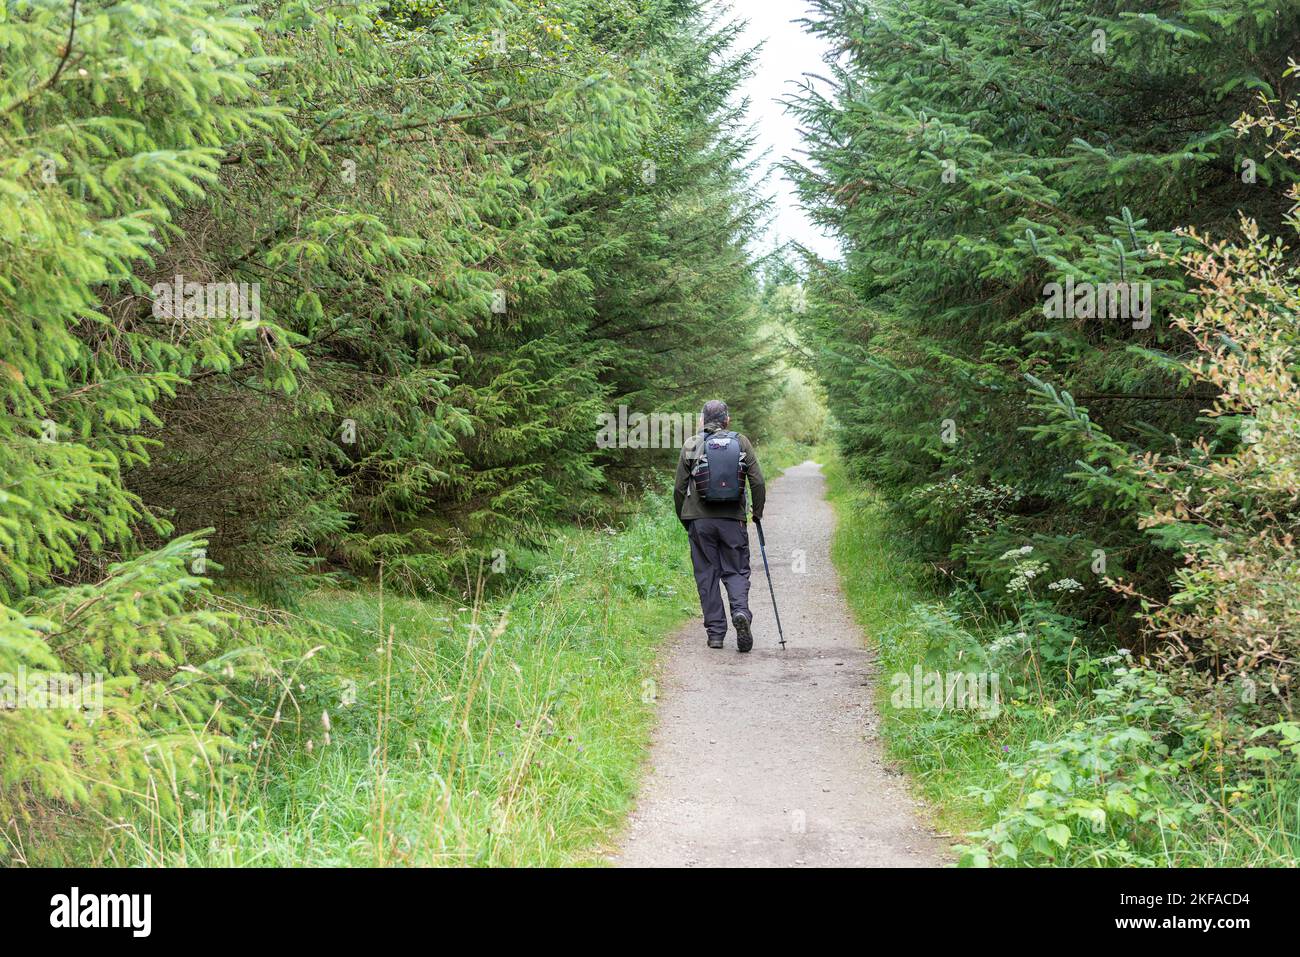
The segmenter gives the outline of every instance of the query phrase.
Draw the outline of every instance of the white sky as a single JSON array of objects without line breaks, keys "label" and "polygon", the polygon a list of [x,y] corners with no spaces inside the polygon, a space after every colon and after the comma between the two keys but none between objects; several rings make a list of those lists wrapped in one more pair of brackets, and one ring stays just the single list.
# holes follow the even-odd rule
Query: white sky
[{"label": "white sky", "polygon": [[824,74],[822,55],[826,45],[793,22],[808,12],[807,0],[710,0],[718,7],[730,8],[732,17],[750,21],[742,42],[745,48],[763,42],[753,76],[738,91],[750,100],[749,118],[757,137],[756,151],[768,153],[757,171],[763,191],[775,197],[776,206],[772,225],[761,247],[765,250],[788,240],[801,242],[825,258],[839,258],[838,242],[820,232],[801,210],[791,184],[773,164],[796,153],[801,147],[796,120],[776,100],[794,91],[805,72]]}]

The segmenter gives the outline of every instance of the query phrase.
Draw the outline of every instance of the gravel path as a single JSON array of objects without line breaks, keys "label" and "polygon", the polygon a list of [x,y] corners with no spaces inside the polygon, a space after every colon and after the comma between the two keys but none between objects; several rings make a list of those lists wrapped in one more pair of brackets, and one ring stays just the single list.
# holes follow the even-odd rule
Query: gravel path
[{"label": "gravel path", "polygon": [[[696,619],[675,637],[659,682],[659,720],[644,784],[622,845],[610,860],[624,866],[934,866],[946,863],[946,845],[921,822],[901,776],[885,765],[876,731],[878,719],[873,702],[874,662],[842,596],[829,554],[835,515],[824,497],[825,482],[819,465],[810,461],[789,470],[772,484],[765,523],[769,560],[787,642],[785,652],[779,646],[757,538],[751,524],[751,605],[756,645],[750,654],[738,654],[730,631],[723,650],[707,649],[701,620]],[[807,569],[796,571],[801,550]]]}]

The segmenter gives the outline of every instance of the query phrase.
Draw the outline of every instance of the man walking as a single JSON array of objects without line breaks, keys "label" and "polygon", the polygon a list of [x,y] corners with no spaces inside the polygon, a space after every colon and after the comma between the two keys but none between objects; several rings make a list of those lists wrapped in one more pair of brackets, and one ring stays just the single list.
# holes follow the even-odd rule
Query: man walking
[{"label": "man walking", "polygon": [[713,399],[703,406],[703,431],[689,439],[683,448],[676,472],[674,499],[677,515],[687,529],[693,567],[703,613],[709,648],[722,649],[728,625],[718,584],[725,586],[729,601],[732,621],[736,630],[738,652],[748,652],[752,649],[751,614],[748,604],[750,568],[745,485],[748,481],[754,521],[761,520],[765,499],[765,488],[760,466],[749,438],[729,430],[730,416],[725,402]]}]

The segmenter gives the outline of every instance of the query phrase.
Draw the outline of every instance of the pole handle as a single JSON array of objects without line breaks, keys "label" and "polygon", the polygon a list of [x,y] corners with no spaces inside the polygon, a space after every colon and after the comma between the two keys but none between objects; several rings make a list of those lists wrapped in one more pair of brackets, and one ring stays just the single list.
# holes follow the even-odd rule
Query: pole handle
[{"label": "pole handle", "polygon": [[760,548],[765,548],[765,539],[761,523],[761,522],[755,519],[755,525],[760,545]]}]

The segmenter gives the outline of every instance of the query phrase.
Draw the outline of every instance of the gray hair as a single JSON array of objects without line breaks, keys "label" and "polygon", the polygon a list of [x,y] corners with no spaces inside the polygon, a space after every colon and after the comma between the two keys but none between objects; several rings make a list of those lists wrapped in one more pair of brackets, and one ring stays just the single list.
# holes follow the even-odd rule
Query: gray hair
[{"label": "gray hair", "polygon": [[716,424],[720,425],[725,423],[729,418],[729,411],[725,402],[716,399],[707,401],[704,405],[702,411],[702,419],[705,426]]}]

